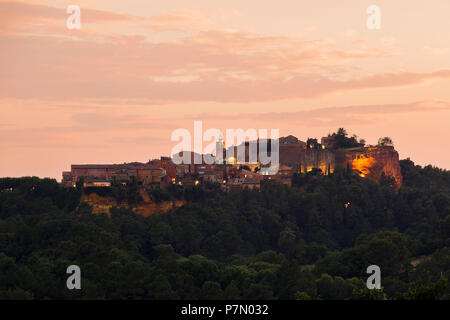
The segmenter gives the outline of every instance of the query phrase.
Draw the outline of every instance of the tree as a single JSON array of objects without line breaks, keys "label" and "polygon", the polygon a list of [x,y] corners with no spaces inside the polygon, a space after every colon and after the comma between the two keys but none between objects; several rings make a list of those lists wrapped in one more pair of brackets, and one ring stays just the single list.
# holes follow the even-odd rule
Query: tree
[{"label": "tree", "polygon": [[441,219],[440,226],[440,234],[442,239],[445,240],[449,238],[450,238],[450,215],[446,216],[442,221]]},{"label": "tree", "polygon": [[29,292],[19,288],[15,288],[17,289],[0,290],[0,300],[31,300],[34,298],[32,293]]},{"label": "tree", "polygon": [[383,288],[377,289],[373,289],[364,288],[360,289],[355,289],[353,293],[354,295],[354,299],[359,300],[387,300],[387,297],[383,290]]},{"label": "tree", "polygon": [[[325,177],[318,171],[298,176],[292,187],[276,184],[262,185],[260,191],[238,190],[227,192],[202,186],[191,189],[172,185],[171,195],[178,194],[186,200],[184,205],[175,211],[143,217],[126,207],[112,207],[109,214],[93,214],[90,206],[80,202],[78,190],[61,188],[56,181],[32,177],[0,179],[0,299],[199,299],[203,298],[252,299],[447,299],[450,293],[449,288],[439,276],[448,279],[450,275],[450,172],[429,166],[423,168],[408,160],[401,160],[404,185],[398,192],[387,188],[384,182],[365,180],[337,171]],[[83,290],[75,292],[65,289],[66,267],[72,264],[81,265]],[[383,290],[368,290],[366,267],[373,264],[381,267]],[[338,133],[348,139],[344,129]],[[124,191],[126,186],[114,185]]]},{"label": "tree", "polygon": [[360,147],[364,146],[365,142],[364,140],[359,142],[358,142],[356,134],[351,137],[348,137],[348,135],[347,131],[343,128],[339,128],[335,134],[334,132],[331,136],[333,139],[333,148],[349,148]]},{"label": "tree", "polygon": [[397,232],[384,231],[373,234],[369,237],[367,242],[361,244],[361,250],[365,265],[370,265],[374,264],[379,266],[381,268],[383,276],[390,276],[397,275],[406,270],[409,265],[410,253],[408,249],[408,240],[406,236]]},{"label": "tree", "polygon": [[318,149],[320,145],[318,142],[319,141],[315,138],[308,138],[307,141],[307,148],[312,149]]},{"label": "tree", "polygon": [[403,297],[404,299],[409,300],[438,300],[442,298],[448,286],[448,280],[442,274],[439,280],[430,286],[426,286],[422,284],[412,284],[407,293]]},{"label": "tree", "polygon": [[203,285],[201,289],[201,297],[202,299],[211,300],[216,300],[223,299],[223,293],[219,283],[211,281],[206,281]]},{"label": "tree", "polygon": [[234,280],[230,282],[230,283],[226,288],[224,291],[224,298],[228,300],[236,300],[240,298],[240,291],[236,284],[236,281]]},{"label": "tree", "polygon": [[294,231],[287,227],[280,234],[278,241],[278,246],[282,252],[288,256],[288,257],[292,257],[295,253],[296,247],[296,236],[294,232]]},{"label": "tree", "polygon": [[245,291],[245,299],[254,300],[264,300],[273,299],[273,292],[270,286],[265,284],[257,283],[252,283]]},{"label": "tree", "polygon": [[307,294],[309,293],[297,291],[295,295],[295,299],[298,300],[311,300],[311,297]]},{"label": "tree", "polygon": [[175,291],[173,290],[169,281],[165,275],[159,274],[153,280],[149,286],[148,289],[150,297],[154,299],[166,300],[167,299],[177,299],[177,296]]},{"label": "tree", "polygon": [[338,136],[346,137],[348,134],[344,128],[339,128],[336,133],[337,137]]},{"label": "tree", "polygon": [[393,146],[393,142],[391,138],[389,137],[382,137],[384,138],[379,138],[378,141],[378,146]]}]

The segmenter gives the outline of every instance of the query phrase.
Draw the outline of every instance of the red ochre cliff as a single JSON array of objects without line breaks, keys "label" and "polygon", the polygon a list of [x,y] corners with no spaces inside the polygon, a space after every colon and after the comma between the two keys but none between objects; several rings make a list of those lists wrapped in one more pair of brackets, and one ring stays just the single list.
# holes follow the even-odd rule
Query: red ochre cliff
[{"label": "red ochre cliff", "polygon": [[169,211],[175,211],[182,206],[186,204],[186,201],[182,200],[164,201],[157,203],[152,201],[148,196],[144,197],[142,202],[138,204],[131,205],[126,202],[118,202],[114,199],[110,197],[102,197],[95,193],[89,194],[83,194],[81,201],[86,203],[90,205],[94,214],[110,214],[110,210],[113,206],[120,207],[124,207],[131,208],[136,214],[140,214],[144,216],[149,216],[156,213],[165,213]]},{"label": "red ochre cliff", "polygon": [[320,168],[324,174],[333,173],[336,168],[340,168],[344,170],[350,170],[363,178],[371,178],[377,181],[380,181],[382,174],[394,178],[398,188],[402,186],[403,180],[399,160],[398,152],[391,146],[362,147],[345,149],[307,149],[302,145],[296,144],[280,144],[280,163],[292,167],[295,172],[302,173],[310,171],[314,168]]},{"label": "red ochre cliff", "polygon": [[346,163],[350,169],[358,174],[363,178],[368,177],[380,181],[383,174],[390,177],[394,178],[398,187],[401,187],[403,183],[403,179],[400,166],[398,152],[391,146],[384,146],[382,147],[368,147],[346,150]]}]

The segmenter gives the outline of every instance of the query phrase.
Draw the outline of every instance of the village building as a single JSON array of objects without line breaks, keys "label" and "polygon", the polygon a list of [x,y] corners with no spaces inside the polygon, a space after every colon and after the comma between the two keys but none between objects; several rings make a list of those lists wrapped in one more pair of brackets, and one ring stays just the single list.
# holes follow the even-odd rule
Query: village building
[{"label": "village building", "polygon": [[[294,174],[307,173],[315,169],[320,169],[323,174],[331,174],[338,168],[358,174],[362,178],[369,177],[379,181],[383,173],[388,176],[394,177],[398,187],[402,185],[402,180],[397,151],[391,146],[343,148],[336,149],[331,147],[334,142],[334,136],[323,137],[319,148],[307,148],[306,143],[291,135],[279,139],[279,158],[278,171],[274,174],[260,174],[262,168],[259,162],[254,163],[249,160],[250,142],[243,143],[245,158],[245,163],[237,163],[235,157],[233,161],[209,164],[205,163],[203,156],[192,152],[187,155],[191,162],[186,164],[175,164],[171,157],[163,157],[144,163],[135,162],[120,164],[73,164],[70,171],[63,172],[62,184],[67,187],[73,187],[82,180],[85,186],[107,187],[115,183],[127,183],[131,181],[135,181],[142,185],[161,184],[198,185],[206,182],[219,183],[227,190],[237,187],[259,188],[261,180],[269,180],[290,186]],[[258,151],[261,140],[256,141],[256,143]],[[226,153],[222,142],[218,146],[222,146],[224,155]],[[234,152],[238,151],[234,145]],[[185,155],[182,151],[179,156]]]},{"label": "village building", "polygon": [[77,182],[83,182],[84,187],[109,187],[113,183],[127,183],[131,181],[135,181],[142,185],[159,184],[166,175],[166,171],[162,168],[153,166],[148,164],[133,162],[135,163],[113,164],[75,164],[71,166],[71,172],[63,172],[63,177],[62,184],[67,187],[76,186]]}]

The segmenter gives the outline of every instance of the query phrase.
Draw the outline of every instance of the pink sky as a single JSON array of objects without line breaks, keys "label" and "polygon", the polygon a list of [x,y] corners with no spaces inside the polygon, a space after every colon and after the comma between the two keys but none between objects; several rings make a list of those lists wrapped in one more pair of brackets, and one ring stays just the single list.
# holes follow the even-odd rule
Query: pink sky
[{"label": "pink sky", "polygon": [[[18,176],[33,175],[61,179],[61,171],[69,169],[71,163],[113,163],[143,161],[169,154],[176,143],[170,140],[172,131],[178,128],[193,130],[193,120],[202,120],[204,128],[280,129],[280,135],[292,134],[304,140],[309,137],[321,137],[342,127],[374,144],[380,136],[391,136],[402,159],[408,157],[417,163],[450,169],[450,129],[450,0],[373,1],[357,0],[334,1],[174,0],[163,1],[111,0],[45,1],[25,0],[21,2],[0,1],[0,176]],[[68,3],[81,6],[81,30],[70,30],[66,27]],[[375,3],[381,8],[381,30],[368,30],[366,7]]]}]

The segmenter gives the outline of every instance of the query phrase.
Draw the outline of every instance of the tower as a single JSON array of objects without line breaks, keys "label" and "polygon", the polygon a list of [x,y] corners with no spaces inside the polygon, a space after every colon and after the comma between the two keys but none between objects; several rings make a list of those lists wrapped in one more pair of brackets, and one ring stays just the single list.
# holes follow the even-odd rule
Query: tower
[{"label": "tower", "polygon": [[225,155],[225,141],[223,141],[222,136],[220,136],[218,141],[216,141],[216,156],[215,154],[217,164],[221,164],[224,163]]}]

